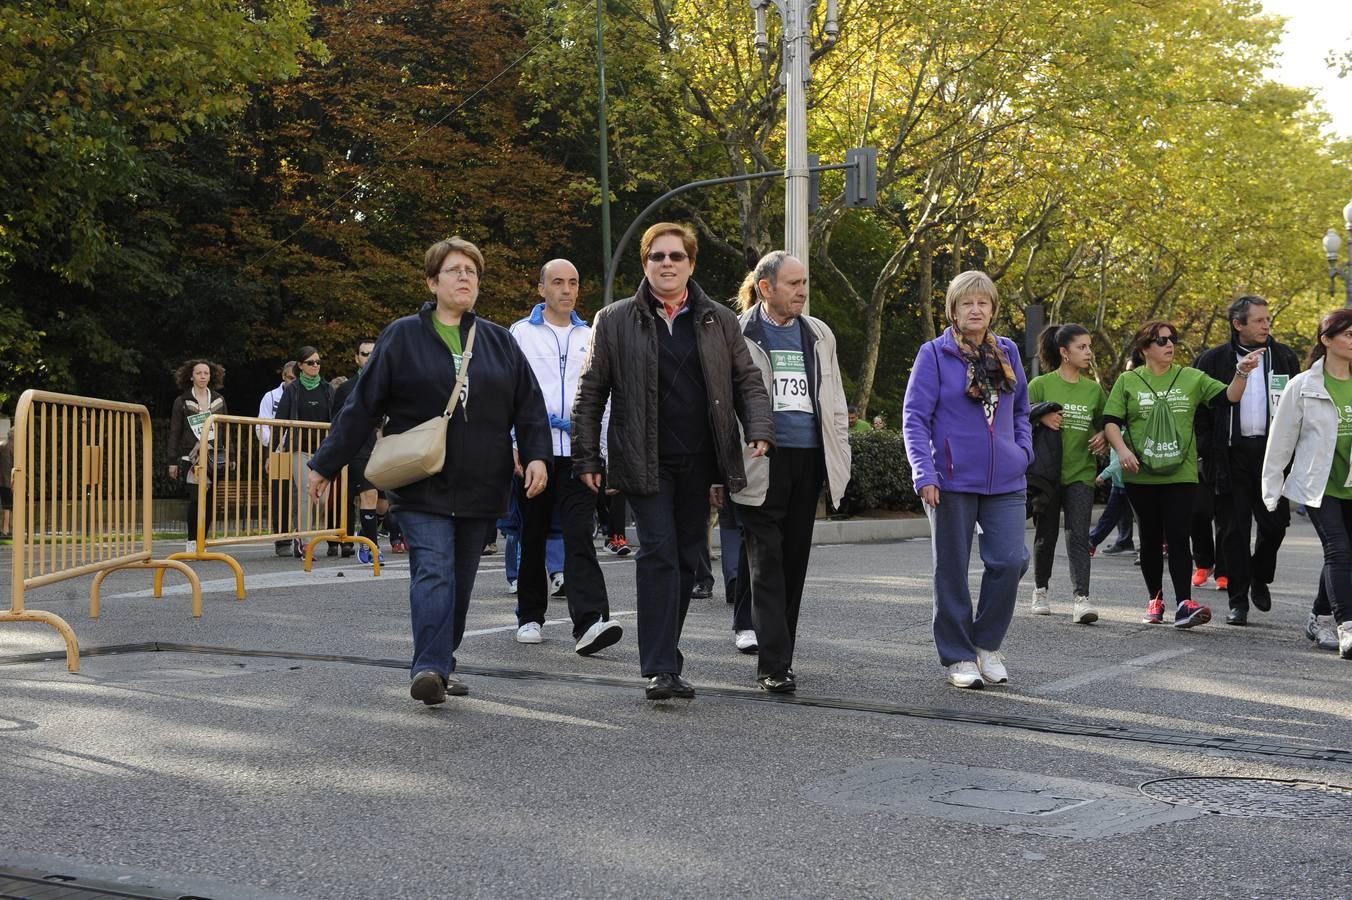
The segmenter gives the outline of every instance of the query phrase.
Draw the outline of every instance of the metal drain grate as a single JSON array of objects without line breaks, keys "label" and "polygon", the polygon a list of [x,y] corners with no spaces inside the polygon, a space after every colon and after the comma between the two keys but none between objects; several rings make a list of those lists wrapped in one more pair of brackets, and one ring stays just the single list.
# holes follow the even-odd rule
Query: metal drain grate
[{"label": "metal drain grate", "polygon": [[1160,779],[1143,783],[1139,790],[1148,797],[1173,804],[1203,809],[1220,815],[1288,819],[1352,819],[1352,789],[1326,783],[1298,780],[1236,777],[1199,777],[1193,776]]}]

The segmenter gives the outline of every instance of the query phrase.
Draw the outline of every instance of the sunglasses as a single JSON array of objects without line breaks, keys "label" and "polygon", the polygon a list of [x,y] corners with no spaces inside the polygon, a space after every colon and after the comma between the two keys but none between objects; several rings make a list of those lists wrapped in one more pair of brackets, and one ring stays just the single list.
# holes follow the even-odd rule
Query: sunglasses
[{"label": "sunglasses", "polygon": [[689,255],[682,251],[675,251],[668,253],[659,251],[648,252],[647,259],[651,262],[660,263],[667,259],[675,263],[679,263],[688,259]]},{"label": "sunglasses", "polygon": [[1159,347],[1163,347],[1169,344],[1176,344],[1180,343],[1180,338],[1176,335],[1163,335],[1153,338],[1150,342]]},{"label": "sunglasses", "polygon": [[356,356],[364,358],[371,356],[369,351],[358,351]]},{"label": "sunglasses", "polygon": [[311,360],[306,360],[302,361],[301,365],[314,366],[318,366],[322,363],[320,359],[315,359]]}]

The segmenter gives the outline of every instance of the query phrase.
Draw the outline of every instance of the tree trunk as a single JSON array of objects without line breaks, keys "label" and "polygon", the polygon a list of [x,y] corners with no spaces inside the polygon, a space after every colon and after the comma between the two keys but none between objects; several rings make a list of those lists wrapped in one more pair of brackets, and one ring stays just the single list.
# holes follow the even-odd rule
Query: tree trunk
[{"label": "tree trunk", "polygon": [[931,238],[927,231],[918,248],[919,284],[919,306],[921,321],[922,339],[927,342],[933,340],[936,336],[933,295],[933,254]]}]

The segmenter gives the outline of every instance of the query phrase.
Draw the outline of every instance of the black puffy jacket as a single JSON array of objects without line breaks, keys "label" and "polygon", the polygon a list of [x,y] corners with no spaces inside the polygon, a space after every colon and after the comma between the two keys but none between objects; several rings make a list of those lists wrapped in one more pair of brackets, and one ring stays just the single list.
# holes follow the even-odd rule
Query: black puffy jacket
[{"label": "black puffy jacket", "polygon": [[[572,412],[573,469],[578,474],[607,472],[608,486],[633,495],[648,496],[658,491],[658,352],[653,297],[645,278],[634,296],[602,309],[595,318],[590,345]],[[710,300],[694,281],[688,283],[690,313],[696,317],[696,339],[709,402],[709,419],[719,470],[728,493],[740,492],[746,483],[737,419],[741,420],[746,442],[774,440],[773,414],[761,374],[751,358],[737,317],[730,309]],[[600,426],[607,399],[611,404],[608,439],[608,468],[600,453]]]}]

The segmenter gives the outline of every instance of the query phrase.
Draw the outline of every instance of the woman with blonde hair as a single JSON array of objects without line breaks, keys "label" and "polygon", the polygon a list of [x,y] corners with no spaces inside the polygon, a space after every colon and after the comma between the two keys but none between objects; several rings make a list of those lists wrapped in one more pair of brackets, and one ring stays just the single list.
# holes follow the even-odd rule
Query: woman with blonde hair
[{"label": "woman with blonde hair", "polygon": [[[1015,342],[996,335],[991,327],[999,306],[995,284],[984,272],[970,271],[959,274],[947,288],[946,309],[952,327],[920,348],[909,379],[903,407],[902,429],[914,484],[930,518],[934,567],[934,637],[941,664],[947,667],[949,683],[962,689],[1009,681],[1000,649],[1014,612],[1019,581],[1027,567],[1028,553],[1024,543],[1026,472],[1032,453],[1027,382]],[[980,554],[985,567],[975,614],[967,578],[973,531],[980,526]]]}]

